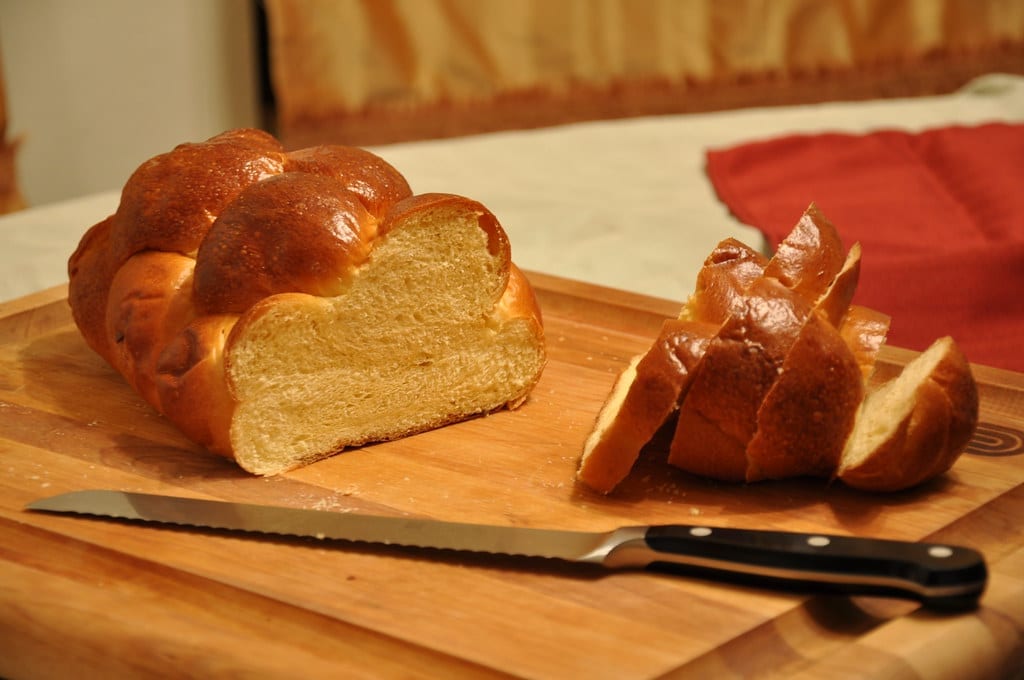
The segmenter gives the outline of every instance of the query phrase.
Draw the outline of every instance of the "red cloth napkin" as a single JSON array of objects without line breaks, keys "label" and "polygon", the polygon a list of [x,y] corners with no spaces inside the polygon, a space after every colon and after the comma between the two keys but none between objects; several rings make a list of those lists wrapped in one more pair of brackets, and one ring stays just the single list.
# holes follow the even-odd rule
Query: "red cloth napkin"
[{"label": "red cloth napkin", "polygon": [[972,362],[1024,372],[1024,125],[994,123],[975,126],[954,126],[917,133],[882,131],[862,135],[842,134],[794,135],[707,152],[707,172],[720,198],[740,220],[763,231],[773,248],[787,235],[811,201],[836,225],[847,247],[858,240],[863,248],[860,284],[854,301],[890,314],[893,318],[888,343],[920,351],[941,335],[952,335]]}]

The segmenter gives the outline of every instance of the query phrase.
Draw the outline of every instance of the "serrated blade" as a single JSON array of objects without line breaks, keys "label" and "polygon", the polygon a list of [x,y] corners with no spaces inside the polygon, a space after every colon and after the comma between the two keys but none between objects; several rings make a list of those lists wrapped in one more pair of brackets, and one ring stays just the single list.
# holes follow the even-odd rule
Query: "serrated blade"
[{"label": "serrated blade", "polygon": [[30,510],[57,513],[68,513],[205,528],[413,547],[558,559],[579,562],[600,562],[606,551],[601,550],[611,534],[450,522],[410,517],[357,514],[107,490],[81,490],[38,500],[26,506]]}]

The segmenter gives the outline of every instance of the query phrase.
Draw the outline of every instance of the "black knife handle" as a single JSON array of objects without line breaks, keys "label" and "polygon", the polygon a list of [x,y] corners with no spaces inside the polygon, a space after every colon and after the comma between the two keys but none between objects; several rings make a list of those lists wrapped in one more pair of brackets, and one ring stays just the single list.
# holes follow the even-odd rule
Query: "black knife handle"
[{"label": "black knife handle", "polygon": [[649,550],[646,568],[660,571],[683,572],[764,586],[768,584],[802,590],[907,597],[935,609],[960,610],[975,608],[987,582],[987,570],[983,556],[972,548],[943,544],[910,542],[821,534],[676,525],[648,526],[642,539]]}]

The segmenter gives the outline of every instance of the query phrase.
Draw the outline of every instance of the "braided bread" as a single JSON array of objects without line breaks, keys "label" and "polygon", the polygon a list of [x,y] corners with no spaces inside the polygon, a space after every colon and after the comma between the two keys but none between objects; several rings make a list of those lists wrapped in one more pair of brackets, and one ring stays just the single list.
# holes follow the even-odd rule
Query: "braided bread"
[{"label": "braided bread", "polygon": [[403,176],[381,158],[357,147],[327,146],[286,152],[273,136],[255,129],[232,130],[200,143],[183,144],[142,164],[126,183],[117,212],[87,231],[69,262],[69,301],[75,322],[88,344],[122,375],[140,395],[194,441],[257,474],[275,474],[365,443],[396,438],[525,401],[546,364],[541,314],[529,282],[511,260],[509,239],[493,214],[478,202],[448,194],[414,195]]}]

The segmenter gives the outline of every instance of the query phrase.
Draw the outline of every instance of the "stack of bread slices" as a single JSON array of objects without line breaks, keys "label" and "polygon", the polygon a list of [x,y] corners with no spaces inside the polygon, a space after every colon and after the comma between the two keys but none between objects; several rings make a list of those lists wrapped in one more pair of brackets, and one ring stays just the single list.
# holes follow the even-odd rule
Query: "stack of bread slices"
[{"label": "stack of bread slices", "polygon": [[586,442],[578,472],[579,480],[596,491],[609,493],[628,476],[641,451],[664,426],[675,427],[667,462],[688,472],[722,481],[742,482],[807,476],[841,480],[849,486],[872,491],[893,491],[912,487],[947,471],[963,451],[977,424],[978,392],[969,364],[951,337],[939,338],[889,382],[881,384],[874,378],[876,358],[889,330],[889,316],[852,303],[860,272],[861,246],[845,249],[835,227],[812,204],[770,259],[732,238],[721,242],[705,261],[693,292],[676,318],[667,320],[648,351],[633,358],[618,378]]}]

